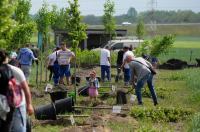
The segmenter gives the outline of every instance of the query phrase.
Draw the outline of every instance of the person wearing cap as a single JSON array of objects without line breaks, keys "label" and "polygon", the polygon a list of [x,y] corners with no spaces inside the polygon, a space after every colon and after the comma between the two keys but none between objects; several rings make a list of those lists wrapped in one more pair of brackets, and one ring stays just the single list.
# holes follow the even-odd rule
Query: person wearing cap
[{"label": "person wearing cap", "polygon": [[71,50],[66,47],[66,43],[65,42],[61,42],[60,46],[61,48],[61,50],[59,50],[57,55],[58,59],[58,63],[60,67],[59,70],[60,78],[59,82],[60,84],[64,84],[64,76],[66,77],[67,85],[70,85],[70,79],[71,75],[70,70],[70,65],[71,59],[75,57],[75,55]]},{"label": "person wearing cap", "polygon": [[148,86],[149,89],[155,106],[156,105],[158,104],[157,97],[154,87],[153,82],[153,75],[150,69],[151,66],[151,68],[153,67],[150,62],[141,57],[134,58],[133,56],[129,55],[128,55],[125,60],[128,63],[131,70],[131,74],[132,78],[131,81],[134,87],[135,87],[135,91],[137,98],[139,106],[140,105],[144,104],[143,103],[142,99],[141,90],[145,83],[147,82]]},{"label": "person wearing cap", "polygon": [[96,70],[95,72],[94,70],[90,72],[90,77],[88,81],[88,84],[87,84],[89,88],[88,91],[90,98],[90,99],[94,98],[96,101],[96,99],[98,95],[99,82],[97,78],[96,77]]},{"label": "person wearing cap", "polygon": [[124,46],[123,49],[124,52],[123,57],[123,64],[121,65],[121,69],[124,69],[124,84],[125,86],[129,85],[129,83],[131,76],[131,72],[128,64],[125,60],[125,59],[127,56],[131,56],[134,57],[134,55],[132,51],[130,51],[128,46]]},{"label": "person wearing cap", "polygon": [[11,51],[10,56],[9,64],[14,66],[19,67],[19,63],[17,59],[17,53],[15,51]]}]

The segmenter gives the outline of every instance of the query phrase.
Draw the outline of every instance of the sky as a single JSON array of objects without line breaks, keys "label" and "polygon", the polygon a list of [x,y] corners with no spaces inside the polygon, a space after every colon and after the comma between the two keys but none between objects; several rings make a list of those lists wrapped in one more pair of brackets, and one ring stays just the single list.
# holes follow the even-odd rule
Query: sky
[{"label": "sky", "polygon": [[[191,10],[195,12],[200,12],[200,0],[113,0],[115,4],[115,13],[114,15],[126,14],[127,12],[130,7],[134,7],[138,12],[154,9],[155,10],[176,10],[174,11],[181,10]],[[81,15],[94,15],[99,16],[103,15],[103,6],[106,0],[79,0]],[[30,13],[31,14],[35,14],[41,8],[43,1],[44,0],[31,0],[32,7]],[[68,3],[67,0],[46,0],[46,2],[50,5],[54,4],[58,6],[60,8],[64,7],[68,7]]]}]

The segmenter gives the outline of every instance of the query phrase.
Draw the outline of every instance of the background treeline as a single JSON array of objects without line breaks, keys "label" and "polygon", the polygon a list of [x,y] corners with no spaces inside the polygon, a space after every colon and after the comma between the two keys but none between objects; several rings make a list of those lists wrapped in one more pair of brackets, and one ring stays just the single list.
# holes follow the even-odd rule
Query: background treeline
[{"label": "background treeline", "polygon": [[[196,13],[190,10],[186,10],[170,11],[165,11],[161,10],[155,11],[148,11],[140,12],[140,13],[135,10],[136,9],[132,7],[130,8],[129,8],[126,14],[118,15],[120,16],[115,16],[116,24],[120,24],[123,22],[127,22],[134,23],[138,22],[136,21],[142,18],[143,19],[145,23],[151,23],[151,20],[153,20],[157,23],[163,24],[163,23],[167,24],[174,23],[200,23],[200,12]],[[83,21],[88,24],[93,25],[102,25],[102,16],[101,16],[88,15],[83,17]]]}]

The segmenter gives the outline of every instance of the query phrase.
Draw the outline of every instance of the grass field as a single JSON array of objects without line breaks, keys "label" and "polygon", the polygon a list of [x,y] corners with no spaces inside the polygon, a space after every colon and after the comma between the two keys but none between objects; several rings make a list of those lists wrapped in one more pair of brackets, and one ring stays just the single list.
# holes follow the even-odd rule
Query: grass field
[{"label": "grass field", "polygon": [[160,55],[159,58],[161,62],[162,63],[168,60],[169,59],[174,58],[183,60],[188,62],[189,63],[194,63],[192,64],[196,63],[195,58],[200,58],[200,39],[199,37],[189,36],[191,37],[187,36],[177,36],[177,37],[172,49],[170,49],[169,53]]}]

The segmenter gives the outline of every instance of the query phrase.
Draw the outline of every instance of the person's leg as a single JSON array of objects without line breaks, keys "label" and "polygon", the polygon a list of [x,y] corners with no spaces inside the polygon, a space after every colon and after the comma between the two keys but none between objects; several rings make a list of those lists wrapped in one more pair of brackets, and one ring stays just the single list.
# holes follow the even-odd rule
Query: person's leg
[{"label": "person's leg", "polygon": [[106,72],[107,80],[110,81],[111,79],[110,70],[110,66],[106,66],[106,70],[105,68]]},{"label": "person's leg", "polygon": [[50,72],[49,77],[49,81],[51,81],[53,74],[53,66],[50,66],[49,69]]},{"label": "person's leg", "polygon": [[156,105],[158,104],[156,92],[155,93],[153,82],[153,76],[154,75],[150,74],[147,80],[148,87],[152,96],[152,98],[155,106]]},{"label": "person's leg", "polygon": [[58,64],[54,64],[53,69],[53,75],[54,85],[58,85],[60,75],[59,70],[60,70],[60,66]]},{"label": "person's leg", "polygon": [[65,72],[65,73],[67,85],[70,85],[70,79],[71,75],[70,70],[70,65],[66,65],[65,69],[66,67]]},{"label": "person's leg", "polygon": [[124,81],[125,85],[129,85],[128,84],[130,80],[130,69],[126,69],[125,67],[124,72]]},{"label": "person's leg", "polygon": [[138,104],[141,105],[143,103],[142,100],[141,90],[144,85],[144,81],[142,79],[138,81],[136,86],[135,91],[138,101]]},{"label": "person's leg", "polygon": [[25,104],[21,106],[20,107],[15,109],[13,115],[12,122],[11,120],[10,132],[26,132],[26,108]]},{"label": "person's leg", "polygon": [[29,78],[31,71],[31,66],[27,65],[21,65],[21,69],[23,72],[27,81],[28,82],[29,82]]},{"label": "person's leg", "polygon": [[138,80],[138,81],[136,85],[135,92],[138,100],[138,104],[142,104],[142,99],[141,90],[144,85],[144,84],[147,80],[149,76],[149,74],[147,74],[147,75],[142,78],[143,79]]},{"label": "person's leg", "polygon": [[101,65],[101,79],[103,83],[105,80],[105,65]]},{"label": "person's leg", "polygon": [[66,66],[60,66],[59,74],[60,74],[59,84],[64,84],[64,77],[66,69]]}]

